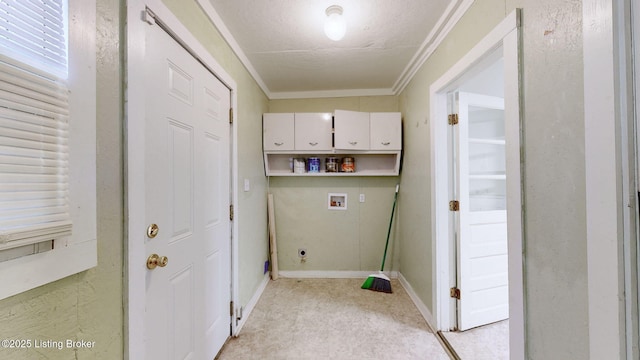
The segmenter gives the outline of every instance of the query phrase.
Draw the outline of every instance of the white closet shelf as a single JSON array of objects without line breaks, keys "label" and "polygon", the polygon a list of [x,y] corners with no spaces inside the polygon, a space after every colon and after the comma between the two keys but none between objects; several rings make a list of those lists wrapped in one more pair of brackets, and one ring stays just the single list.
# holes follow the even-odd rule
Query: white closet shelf
[{"label": "white closet shelf", "polygon": [[503,139],[494,139],[474,138],[469,138],[469,143],[478,144],[502,145],[506,145],[506,141]]},{"label": "white closet shelf", "polygon": [[476,175],[469,175],[469,179],[474,180],[506,180],[506,174],[480,174]]},{"label": "white closet shelf", "polygon": [[[266,176],[336,176],[340,177],[347,176],[395,176],[399,175],[399,171],[401,155],[401,151],[369,152],[371,151],[357,152],[345,152],[338,150],[333,151],[318,153],[301,152],[291,153],[265,152],[264,155]],[[346,157],[353,157],[355,165],[355,172],[326,172],[326,166],[325,162],[327,157],[336,157],[339,159]],[[309,172],[301,173],[294,173],[292,166],[292,159],[297,158],[303,158],[308,159],[312,157],[320,158],[320,172],[314,173]]]}]

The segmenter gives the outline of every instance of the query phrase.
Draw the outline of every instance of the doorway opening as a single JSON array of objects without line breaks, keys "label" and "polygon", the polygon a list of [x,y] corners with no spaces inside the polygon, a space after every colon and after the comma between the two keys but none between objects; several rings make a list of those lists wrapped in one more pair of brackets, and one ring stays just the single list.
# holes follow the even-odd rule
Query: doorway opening
[{"label": "doorway opening", "polygon": [[[445,332],[468,329],[508,318],[508,359],[524,359],[524,335],[522,231],[520,76],[519,59],[520,54],[519,9],[508,16],[457,63],[431,86],[432,198],[433,235],[436,248],[434,257],[436,291],[434,297],[436,325],[438,331]],[[462,128],[450,125],[449,115],[456,114],[458,123],[465,121]],[[469,113],[477,119],[469,123]]]}]

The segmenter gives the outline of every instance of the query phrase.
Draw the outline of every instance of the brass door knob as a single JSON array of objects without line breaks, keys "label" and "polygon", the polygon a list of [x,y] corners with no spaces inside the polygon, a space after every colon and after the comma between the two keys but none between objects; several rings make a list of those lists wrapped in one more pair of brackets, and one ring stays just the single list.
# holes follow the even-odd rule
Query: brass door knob
[{"label": "brass door knob", "polygon": [[160,256],[157,254],[151,254],[148,258],[146,264],[147,268],[151,270],[152,270],[159,266],[160,267],[165,267],[168,263],[168,257],[164,256]]}]

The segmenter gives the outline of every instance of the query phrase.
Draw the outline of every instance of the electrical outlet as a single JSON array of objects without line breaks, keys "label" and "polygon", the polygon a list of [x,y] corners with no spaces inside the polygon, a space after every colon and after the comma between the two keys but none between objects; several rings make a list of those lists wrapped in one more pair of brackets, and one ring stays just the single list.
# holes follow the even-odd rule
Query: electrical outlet
[{"label": "electrical outlet", "polygon": [[301,258],[305,258],[307,255],[307,250],[304,248],[299,248],[298,251],[298,256]]}]

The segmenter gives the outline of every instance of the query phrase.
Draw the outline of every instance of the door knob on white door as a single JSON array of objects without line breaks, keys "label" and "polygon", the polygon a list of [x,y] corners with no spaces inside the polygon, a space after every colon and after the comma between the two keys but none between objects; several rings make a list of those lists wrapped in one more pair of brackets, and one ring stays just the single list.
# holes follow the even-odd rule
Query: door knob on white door
[{"label": "door knob on white door", "polygon": [[151,270],[152,270],[159,266],[160,267],[165,267],[168,263],[168,257],[164,256],[160,256],[157,254],[151,254],[148,258],[146,264],[147,268]]}]

